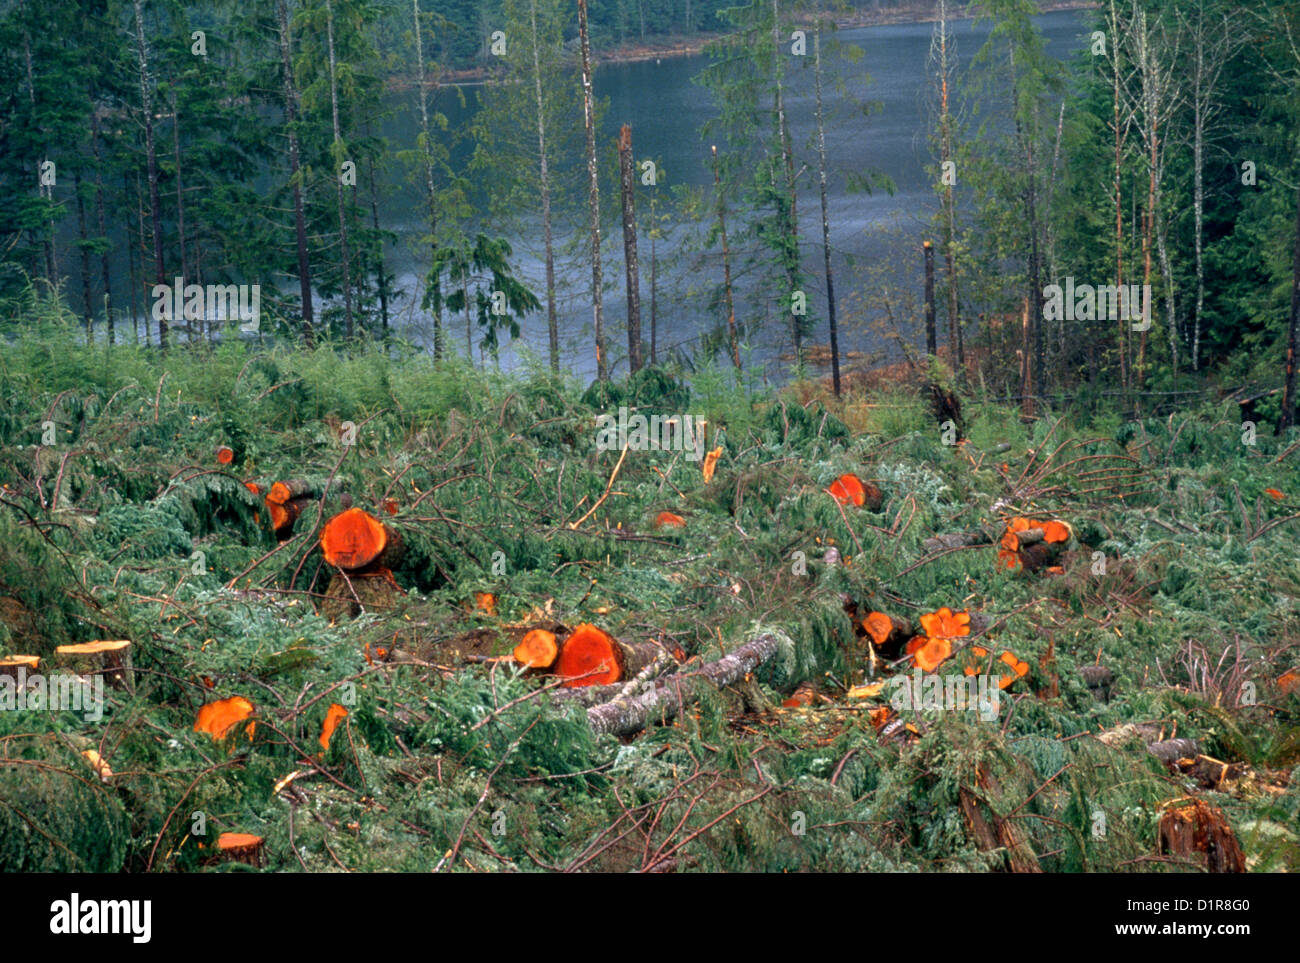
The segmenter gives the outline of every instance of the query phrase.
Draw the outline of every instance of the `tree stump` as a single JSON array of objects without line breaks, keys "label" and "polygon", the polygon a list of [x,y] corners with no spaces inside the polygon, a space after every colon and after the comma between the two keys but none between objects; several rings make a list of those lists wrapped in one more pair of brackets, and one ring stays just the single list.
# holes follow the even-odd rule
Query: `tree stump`
[{"label": "tree stump", "polygon": [[217,844],[217,853],[212,862],[238,862],[261,869],[264,863],[264,838],[251,834],[227,832],[220,835]]},{"label": "tree stump", "polygon": [[359,572],[339,572],[332,577],[325,591],[327,598],[321,601],[320,610],[322,615],[333,621],[357,617],[363,610],[383,610],[392,608],[405,593],[393,578],[391,571],[383,567]]},{"label": "tree stump", "polygon": [[1222,811],[1201,800],[1188,797],[1166,803],[1159,820],[1159,850],[1161,854],[1194,859],[1204,864],[1209,873],[1240,873],[1246,871],[1245,858],[1232,830]]},{"label": "tree stump", "polygon": [[25,669],[28,675],[37,672],[41,660],[38,656],[30,655],[13,655],[0,658],[0,676],[7,676],[17,680],[20,669]]},{"label": "tree stump", "polygon": [[111,641],[94,641],[86,643],[60,646],[56,649],[55,662],[61,668],[65,668],[79,675],[103,675],[109,683],[123,687],[130,692],[134,692],[134,678],[131,659],[131,642],[126,640]]}]

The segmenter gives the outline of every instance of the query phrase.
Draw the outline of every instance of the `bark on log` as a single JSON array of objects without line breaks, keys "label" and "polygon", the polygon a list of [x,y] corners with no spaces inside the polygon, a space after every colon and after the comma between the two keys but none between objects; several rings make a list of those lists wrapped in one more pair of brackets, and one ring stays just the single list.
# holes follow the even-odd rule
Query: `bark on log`
[{"label": "bark on log", "polygon": [[774,634],[764,633],[745,643],[732,652],[689,673],[678,674],[659,680],[655,688],[643,694],[598,705],[587,709],[588,723],[594,732],[623,736],[639,731],[653,721],[664,722],[674,717],[688,704],[696,699],[704,686],[722,687],[739,681],[778,652],[778,641]]},{"label": "bark on log", "polygon": [[1177,738],[1168,740],[1149,743],[1146,747],[1147,751],[1168,765],[1174,765],[1179,759],[1194,758],[1199,754],[1199,749],[1195,740],[1186,738]]},{"label": "bark on log", "polygon": [[998,540],[998,536],[984,529],[976,529],[967,531],[947,533],[932,536],[922,541],[922,549],[927,554],[933,554],[940,551],[956,549],[966,547],[993,544]]},{"label": "bark on log", "polygon": [[119,685],[130,692],[134,692],[134,678],[131,659],[131,642],[124,640],[112,641],[93,641],[88,643],[60,646],[56,649],[55,662],[59,666],[80,675],[103,675],[110,684]]},{"label": "bark on log", "polygon": [[321,601],[320,614],[334,622],[356,617],[363,610],[383,610],[392,608],[404,592],[393,578],[391,571],[384,567],[360,572],[338,572],[331,579],[325,591],[326,598]]},{"label": "bark on log", "polygon": [[236,833],[221,833],[217,843],[217,854],[213,862],[229,861],[238,862],[258,868],[263,866],[264,838],[250,834]]},{"label": "bark on log", "polygon": [[302,480],[276,481],[271,487],[266,497],[267,502],[283,505],[294,499],[317,496],[319,492],[318,488],[310,482]]},{"label": "bark on log", "polygon": [[1079,672],[1088,688],[1096,696],[1104,701],[1109,702],[1115,674],[1108,667],[1096,665],[1081,666]]}]

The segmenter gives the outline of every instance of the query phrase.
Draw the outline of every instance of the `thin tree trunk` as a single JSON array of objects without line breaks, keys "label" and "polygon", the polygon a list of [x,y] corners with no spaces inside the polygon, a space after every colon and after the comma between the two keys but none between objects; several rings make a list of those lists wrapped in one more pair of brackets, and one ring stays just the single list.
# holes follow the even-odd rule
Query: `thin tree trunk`
[{"label": "thin tree trunk", "polygon": [[559,344],[551,204],[551,189],[546,124],[536,12],[536,0],[530,0],[530,11],[532,38],[534,83],[537,111],[536,117],[539,155],[539,188],[542,212],[549,354],[551,368],[554,373],[559,373]]},{"label": "thin tree trunk", "polygon": [[584,103],[584,117],[589,185],[589,209],[591,244],[593,317],[598,380],[605,381],[609,378],[603,334],[603,284],[601,268],[599,190],[598,166],[595,144],[595,111],[590,54],[587,7],[586,0],[577,0],[581,57],[581,74]]},{"label": "thin tree trunk", "polygon": [[[1123,290],[1123,223],[1122,200],[1122,148],[1127,125],[1121,125],[1120,97],[1119,34],[1120,29],[1115,0],[1110,0],[1109,35],[1112,75],[1114,150],[1114,166],[1113,187],[1115,198],[1115,258],[1116,288]],[[1118,341],[1121,389],[1127,392],[1129,386],[1128,361],[1128,321],[1121,316],[1119,320]]]},{"label": "thin tree trunk", "polygon": [[623,237],[625,254],[628,340],[630,372],[634,373],[642,368],[640,313],[640,301],[634,193],[634,173],[630,126],[625,124],[621,127],[618,145],[620,168]]},{"label": "thin tree trunk", "polygon": [[[959,311],[959,295],[956,260],[955,196],[952,183],[945,180],[943,201],[945,266],[948,280],[947,291],[950,352],[955,352],[957,375],[963,379],[965,367],[963,331]],[[941,161],[944,169],[952,159],[952,136],[949,103],[949,80],[946,0],[940,0],[940,79],[941,83],[940,112],[941,135],[940,139]]]},{"label": "thin tree trunk", "polygon": [[[155,285],[166,284],[164,267],[158,168],[154,139],[153,118],[149,77],[149,56],[144,34],[142,0],[134,0],[134,7],[141,102],[145,128],[147,171],[150,200],[150,212],[153,240],[153,252]],[[160,353],[165,353],[167,345],[168,323],[166,312],[159,312],[162,316],[158,323]]]},{"label": "thin tree trunk", "polygon": [[[345,334],[350,341],[353,336],[353,319],[349,239],[342,179],[337,168],[335,174],[340,233],[345,311]],[[337,68],[333,32],[332,2],[326,1],[327,22],[327,45],[336,169],[342,155],[342,145],[337,88]]]},{"label": "thin tree trunk", "polygon": [[717,210],[721,237],[724,273],[724,292],[730,345],[733,363],[739,371],[741,367],[738,343],[738,335],[734,309],[729,246],[725,217],[725,201],[722,191],[718,166],[716,145],[712,149],[715,190],[717,197]]},{"label": "thin tree trunk", "polygon": [[[425,176],[429,223],[433,260],[436,264],[437,244],[436,236],[437,224],[437,203],[431,149],[431,132],[428,114],[425,63],[423,55],[422,30],[419,0],[412,0],[413,10],[414,34],[416,45],[422,145],[422,156]],[[434,316],[434,361],[442,360],[445,352],[444,335],[442,319],[442,304],[437,304]]]},{"label": "thin tree trunk", "polygon": [[176,98],[173,91],[172,98],[173,130],[173,153],[176,170],[176,184],[178,239],[178,244],[181,266],[181,275],[187,282],[191,280],[186,250],[185,237],[184,204],[182,180],[182,160],[180,151],[179,120]]},{"label": "thin tree trunk", "polygon": [[381,309],[381,325],[383,337],[387,338],[389,326],[389,301],[383,247],[383,239],[380,227],[376,183],[373,158],[368,161],[369,184],[371,199],[372,223],[378,249],[378,279],[377,283]]},{"label": "thin tree trunk", "polygon": [[923,243],[924,267],[924,314],[927,354],[933,356],[937,354],[937,337],[934,286],[934,267],[933,248],[930,241],[926,239]]},{"label": "thin tree trunk", "polygon": [[74,191],[76,202],[80,248],[80,268],[84,315],[88,344],[92,343],[93,335],[93,316],[90,274],[90,258],[87,246],[87,226],[84,199],[81,192],[81,174],[77,169],[74,173]]},{"label": "thin tree trunk", "polygon": [[650,359],[652,365],[657,364],[657,259],[656,238],[658,231],[655,200],[652,194],[651,205],[651,220],[652,226],[650,234],[651,246],[650,289]]},{"label": "thin tree trunk", "polygon": [[[791,298],[799,283],[797,197],[792,143],[785,110],[784,97],[783,72],[781,68],[779,0],[772,0],[774,109],[778,137],[781,147],[788,202],[788,222],[785,228],[790,236],[794,260],[786,263]],[[803,370],[803,319],[791,311],[791,318],[796,370]]]},{"label": "thin tree trunk", "polygon": [[[53,242],[55,231],[53,220],[48,220],[47,225],[47,235],[43,242],[46,275],[46,279],[52,287],[56,285],[58,273],[57,260]],[[37,106],[34,89],[34,73],[29,34],[25,30],[23,37],[30,108],[31,106],[33,122],[36,120]],[[43,176],[37,184],[40,196],[48,202],[52,200],[53,190],[51,185],[44,184]],[[42,150],[42,176],[45,156]]]},{"label": "thin tree trunk", "polygon": [[836,302],[834,288],[830,239],[823,101],[822,70],[820,47],[822,20],[819,4],[814,30],[815,101],[818,153],[819,183],[824,261],[833,385],[834,394],[838,397],[841,393],[841,381]]},{"label": "thin tree trunk", "polygon": [[99,123],[97,105],[92,104],[92,147],[95,160],[96,208],[98,235],[105,241],[105,248],[101,254],[101,267],[105,317],[107,325],[107,343],[112,346],[115,339],[114,320],[112,312],[111,293],[111,275],[102,173],[103,166],[101,152]]},{"label": "thin tree trunk", "polygon": [[299,142],[296,127],[298,97],[291,64],[291,38],[286,0],[277,0],[277,12],[285,122],[288,138],[290,175],[294,212],[296,247],[300,285],[303,341],[309,348],[314,342],[314,309],[312,296],[310,263],[301,183]]},{"label": "thin tree trunk", "polygon": [[1297,188],[1297,196],[1295,234],[1293,245],[1293,274],[1285,369],[1285,378],[1279,430],[1284,431],[1295,425],[1297,365],[1297,353],[1300,349],[1300,188]]}]

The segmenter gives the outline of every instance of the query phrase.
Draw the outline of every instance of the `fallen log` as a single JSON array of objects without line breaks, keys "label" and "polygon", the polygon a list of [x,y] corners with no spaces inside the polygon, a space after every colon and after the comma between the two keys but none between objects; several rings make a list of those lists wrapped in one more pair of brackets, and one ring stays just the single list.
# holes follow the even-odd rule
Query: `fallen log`
[{"label": "fallen log", "polygon": [[927,555],[947,550],[955,550],[960,548],[993,544],[996,540],[993,534],[983,529],[941,534],[924,539],[921,544],[923,550]]},{"label": "fallen log", "polygon": [[661,650],[652,644],[622,642],[590,623],[582,623],[560,645],[558,657],[554,663],[554,673],[567,680],[562,685],[567,688],[612,684],[636,674],[656,659]]},{"label": "fallen log", "polygon": [[273,502],[268,495],[265,502],[269,510],[272,529],[282,540],[290,535],[297,520],[308,505],[314,501],[313,496],[305,496],[288,500],[282,503]]},{"label": "fallen log", "polygon": [[1149,743],[1146,747],[1147,751],[1167,765],[1174,765],[1181,759],[1194,759],[1199,753],[1199,748],[1195,740],[1187,738],[1177,738]]},{"label": "fallen log", "polygon": [[594,732],[624,736],[640,731],[652,721],[665,722],[674,717],[708,687],[718,688],[736,683],[769,659],[778,651],[779,643],[775,632],[764,632],[726,655],[689,673],[680,673],[659,679],[651,690],[639,695],[594,706],[587,710],[588,723]]},{"label": "fallen log", "polygon": [[328,519],[322,530],[320,542],[325,561],[334,567],[349,571],[357,571],[373,565],[390,568],[401,558],[402,544],[399,530],[385,524],[361,508],[352,507]]},{"label": "fallen log", "polygon": [[904,645],[914,633],[914,627],[907,621],[879,611],[871,611],[863,621],[863,627],[878,651],[886,658],[896,658]]},{"label": "fallen log", "polygon": [[120,685],[128,691],[134,692],[134,677],[131,659],[131,642],[124,640],[100,641],[60,646],[56,649],[55,664],[79,675],[103,675],[110,684]]},{"label": "fallen log", "polygon": [[268,503],[283,505],[294,499],[318,496],[319,492],[316,486],[309,482],[302,480],[276,481],[271,487],[266,497]]}]

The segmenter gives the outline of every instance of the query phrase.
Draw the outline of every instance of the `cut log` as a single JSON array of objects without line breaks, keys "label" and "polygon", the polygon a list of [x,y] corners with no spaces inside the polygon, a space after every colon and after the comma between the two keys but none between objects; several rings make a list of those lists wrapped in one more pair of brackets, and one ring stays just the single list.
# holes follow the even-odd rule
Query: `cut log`
[{"label": "cut log", "polygon": [[228,465],[234,462],[234,452],[229,446],[219,446],[216,450],[216,459],[218,464],[223,465]]},{"label": "cut log", "polygon": [[311,496],[306,496],[295,498],[283,503],[272,502],[269,495],[265,502],[269,510],[271,523],[273,530],[282,540],[291,534],[295,523],[302,513],[315,499]]},{"label": "cut log", "polygon": [[1248,767],[1241,763],[1230,764],[1202,754],[1192,759],[1183,758],[1178,761],[1177,766],[1182,773],[1195,781],[1200,788],[1217,791],[1221,790],[1225,782],[1240,778],[1248,772]]},{"label": "cut log", "polygon": [[334,516],[325,523],[321,535],[321,546],[326,562],[334,567],[349,571],[357,571],[372,565],[390,567],[401,557],[401,534],[394,528],[383,523],[362,509],[353,507]]},{"label": "cut log", "polygon": [[1159,852],[1163,855],[1194,859],[1212,873],[1243,873],[1246,869],[1244,855],[1230,825],[1221,810],[1211,806],[1202,800],[1188,797],[1171,801],[1164,806],[1159,821]]},{"label": "cut log", "polygon": [[318,494],[318,489],[311,483],[301,480],[291,480],[287,481],[277,481],[271,487],[266,497],[268,502],[282,505],[294,499],[313,496]]},{"label": "cut log", "polygon": [[30,674],[37,671],[40,663],[40,657],[32,655],[11,655],[0,658],[0,676],[6,676],[17,679],[20,669],[25,669],[26,673]]},{"label": "cut log", "polygon": [[867,615],[862,624],[868,636],[882,656],[890,659],[897,658],[904,644],[914,633],[914,627],[905,620],[877,611],[872,611]]},{"label": "cut log", "polygon": [[567,680],[562,684],[567,688],[612,684],[635,674],[655,660],[661,650],[652,644],[622,642],[588,622],[578,626],[562,643],[554,667],[555,674]]},{"label": "cut log", "polygon": [[925,539],[921,542],[923,551],[927,554],[933,554],[941,551],[957,549],[967,547],[992,544],[997,541],[997,537],[992,533],[981,528],[967,531],[939,534]]},{"label": "cut log", "polygon": [[332,703],[329,707],[324,721],[320,738],[322,752],[328,751],[332,736],[337,727],[348,715],[348,710],[343,706],[337,703]]},{"label": "cut log", "polygon": [[1194,759],[1199,753],[1199,747],[1195,740],[1187,738],[1176,738],[1147,744],[1147,751],[1166,764],[1171,766],[1175,764],[1181,759]]},{"label": "cut log", "polygon": [[131,659],[131,642],[124,640],[110,641],[94,641],[86,643],[60,646],[56,649],[55,664],[79,675],[102,675],[110,684],[119,685],[130,692],[134,692],[134,678]]},{"label": "cut log", "polygon": [[554,633],[540,629],[533,629],[528,632],[513,651],[513,658],[519,663],[531,669],[549,669],[555,662],[559,654],[559,647]]},{"label": "cut log", "polygon": [[666,722],[681,712],[684,706],[698,697],[705,687],[717,688],[737,683],[778,651],[778,642],[775,635],[766,632],[750,640],[728,654],[689,673],[677,673],[660,679],[650,691],[634,697],[613,700],[587,709],[587,718],[591,729],[598,734],[630,735],[644,728],[652,721]]},{"label": "cut log", "polygon": [[250,834],[226,832],[218,837],[216,861],[238,862],[259,868],[263,865],[264,838]]},{"label": "cut log", "polygon": [[654,528],[681,528],[685,527],[685,521],[682,516],[666,511],[661,511],[656,517],[654,523]]}]

